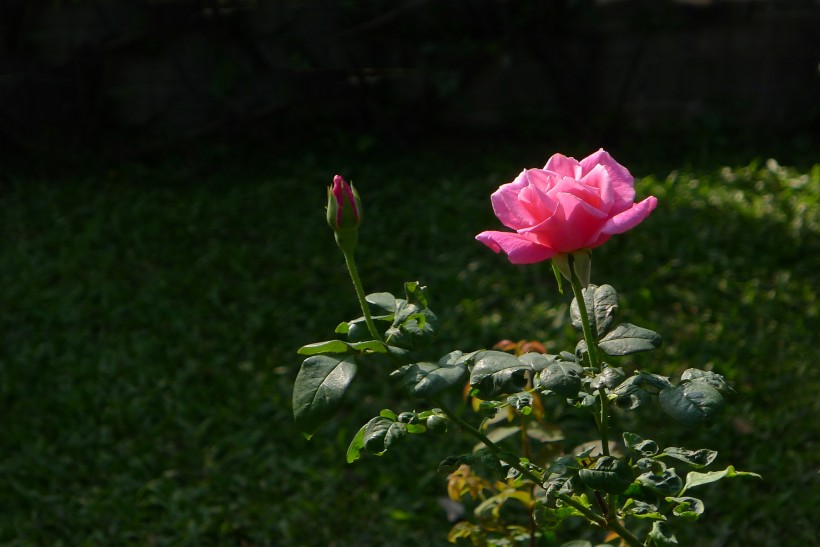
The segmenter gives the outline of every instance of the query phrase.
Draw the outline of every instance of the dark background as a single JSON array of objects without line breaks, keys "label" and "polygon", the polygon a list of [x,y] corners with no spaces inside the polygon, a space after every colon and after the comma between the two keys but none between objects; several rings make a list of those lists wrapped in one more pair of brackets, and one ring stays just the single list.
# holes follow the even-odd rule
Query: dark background
[{"label": "dark background", "polygon": [[92,149],[97,156],[134,157],[205,139],[228,143],[250,142],[271,147],[341,131],[419,146],[430,139],[490,135],[514,139],[544,134],[607,146],[633,139],[720,139],[785,148],[808,145],[817,132],[820,113],[820,8],[815,0],[744,1],[740,0],[606,0],[343,1],[339,0],[243,1],[51,1],[4,0],[0,5],[0,144],[8,157],[73,158]]}]

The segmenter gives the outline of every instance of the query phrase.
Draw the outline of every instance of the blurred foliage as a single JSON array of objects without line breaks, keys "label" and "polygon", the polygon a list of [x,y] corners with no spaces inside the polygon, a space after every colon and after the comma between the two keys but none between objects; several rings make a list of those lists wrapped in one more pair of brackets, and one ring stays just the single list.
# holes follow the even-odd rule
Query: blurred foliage
[{"label": "blurred foliage", "polygon": [[[341,136],[329,146],[274,156],[218,146],[72,174],[6,174],[0,193],[0,328],[4,334],[0,352],[0,543],[11,545],[442,545],[451,526],[436,499],[446,495],[446,477],[433,472],[443,453],[414,439],[405,453],[346,465],[345,451],[358,426],[379,411],[376,401],[404,397],[397,386],[367,382],[362,370],[355,397],[375,402],[343,413],[308,443],[293,428],[289,393],[300,361],[295,348],[333,333],[339,317],[356,316],[356,302],[324,216],[326,188],[337,172],[355,182],[366,208],[358,253],[366,291],[399,291],[404,281],[417,278],[430,287],[430,305],[441,318],[439,347],[486,348],[503,339],[541,340],[548,352],[576,338],[566,319],[569,297],[559,295],[548,264],[517,268],[472,240],[476,232],[496,226],[488,194],[525,167],[540,166],[556,147],[498,141],[391,151],[369,139]],[[660,206],[640,228],[609,242],[593,254],[593,280],[617,286],[627,315],[663,334],[663,350],[634,358],[633,365],[673,375],[693,366],[725,375],[739,392],[719,421],[705,429],[661,428],[651,410],[639,415],[650,438],[718,449],[717,469],[730,461],[740,469],[761,473],[765,481],[733,482],[703,491],[708,510],[697,527],[700,537],[751,545],[812,544],[814,510],[819,504],[816,472],[818,287],[820,283],[820,168],[810,154],[792,159],[801,169],[732,157],[726,168],[671,158],[661,147],[610,149],[638,178],[638,196],[657,195]],[[568,418],[561,426],[570,444],[582,437]],[[471,446],[454,435],[446,452]],[[560,150],[581,157],[591,151],[575,145]],[[618,426],[629,430],[629,416],[622,415]]]}]

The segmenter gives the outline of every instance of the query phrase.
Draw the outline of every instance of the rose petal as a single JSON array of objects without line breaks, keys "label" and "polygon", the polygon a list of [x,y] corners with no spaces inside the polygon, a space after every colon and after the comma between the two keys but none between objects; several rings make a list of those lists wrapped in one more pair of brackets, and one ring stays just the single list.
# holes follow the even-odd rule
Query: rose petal
[{"label": "rose petal", "polygon": [[634,205],[629,209],[614,216],[607,221],[601,231],[602,234],[619,234],[629,230],[647,218],[657,205],[657,197],[651,196]]},{"label": "rose petal", "polygon": [[559,204],[555,214],[538,225],[522,231],[534,234],[537,238],[538,242],[560,252],[570,252],[587,247],[590,242],[597,238],[608,217],[607,213],[594,208],[573,194],[562,193],[557,196]]},{"label": "rose petal", "polygon": [[[582,183],[595,189],[593,192],[597,198],[596,208],[606,211],[611,211],[615,202],[615,191],[610,172],[605,166],[599,164],[593,167],[592,170],[581,179]],[[626,206],[631,205],[631,200]],[[620,212],[621,209],[614,212]]]},{"label": "rose petal", "polygon": [[582,200],[592,207],[599,208],[600,200],[599,190],[584,183],[569,177],[561,177],[559,181],[549,191],[547,195],[552,200],[558,201],[557,196],[564,193],[573,195]]},{"label": "rose petal", "polygon": [[635,198],[634,179],[627,169],[616,161],[604,149],[599,149],[598,151],[580,161],[584,174],[584,178],[593,171],[596,165],[601,165],[605,167],[609,173],[610,182],[613,187],[615,195],[613,206],[613,211],[624,211],[631,205]]},{"label": "rose petal", "polygon": [[508,257],[511,263],[516,264],[529,264],[543,261],[553,256],[557,252],[535,242],[533,237],[527,234],[522,234],[506,232],[490,231],[485,231],[477,235],[476,239],[486,245],[494,251],[497,252],[503,251]]},{"label": "rose petal", "polygon": [[582,166],[575,158],[565,156],[559,153],[557,153],[550,157],[544,169],[550,171],[557,173],[564,176],[576,179],[580,179],[583,173]]},{"label": "rose petal", "polygon": [[512,229],[516,230],[530,226],[540,220],[534,217],[527,207],[523,204],[519,198],[520,192],[528,186],[527,173],[525,169],[512,183],[505,184],[499,187],[491,196],[491,202],[495,214],[504,225]]}]

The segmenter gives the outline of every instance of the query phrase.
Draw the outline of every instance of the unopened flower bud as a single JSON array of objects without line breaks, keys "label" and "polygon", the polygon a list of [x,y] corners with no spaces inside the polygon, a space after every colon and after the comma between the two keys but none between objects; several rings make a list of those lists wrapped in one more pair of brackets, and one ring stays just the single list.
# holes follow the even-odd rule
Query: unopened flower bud
[{"label": "unopened flower bud", "polygon": [[362,211],[360,198],[353,185],[348,183],[342,176],[336,175],[333,180],[333,184],[328,190],[327,222],[335,234],[337,243],[344,252],[351,252],[355,249],[358,238],[358,228],[361,222],[361,215]]}]

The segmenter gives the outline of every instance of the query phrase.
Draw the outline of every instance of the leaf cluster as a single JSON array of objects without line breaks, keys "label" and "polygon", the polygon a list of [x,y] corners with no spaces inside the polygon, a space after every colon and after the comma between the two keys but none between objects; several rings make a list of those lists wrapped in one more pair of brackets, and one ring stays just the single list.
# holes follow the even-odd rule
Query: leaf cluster
[{"label": "leaf cluster", "polygon": [[[595,454],[593,446],[573,455],[564,455],[551,460],[533,460],[528,457],[531,442],[550,442],[532,411],[543,408],[540,397],[557,397],[572,406],[600,415],[611,401],[624,411],[639,408],[656,399],[666,414],[691,426],[711,419],[723,408],[723,396],[734,392],[720,374],[688,368],[676,385],[667,377],[639,370],[628,376],[622,368],[592,358],[585,340],[578,343],[573,352],[512,354],[494,349],[465,353],[457,349],[435,360],[417,360],[416,356],[435,334],[436,316],[429,308],[424,288],[417,283],[406,283],[404,300],[383,292],[366,296],[374,321],[383,326],[383,332],[369,332],[364,316],[341,324],[335,331],[341,338],[304,346],[299,352],[307,356],[296,380],[293,397],[295,419],[307,436],[336,412],[359,367],[366,360],[391,367],[390,377],[402,385],[411,397],[432,403],[430,410],[397,412],[386,408],[359,428],[346,453],[350,464],[366,453],[381,456],[409,435],[448,431],[453,423],[481,440],[473,453],[447,457],[438,468],[454,475],[460,470],[482,469],[496,478],[494,493],[488,497],[479,489],[482,500],[473,511],[480,524],[460,523],[451,530],[451,539],[502,537],[510,541],[527,531],[517,523],[504,523],[501,509],[513,500],[531,512],[536,528],[529,528],[530,537],[550,536],[568,517],[582,517],[604,527],[628,520],[652,522],[646,545],[667,545],[676,543],[668,521],[696,521],[704,511],[704,502],[688,494],[692,488],[728,477],[756,474],[735,471],[731,466],[720,472],[691,471],[683,477],[665,463],[674,459],[696,470],[712,464],[717,454],[710,449],[660,448],[656,442],[625,432],[624,443],[631,457],[611,455],[607,447]],[[617,323],[619,304],[614,287],[590,285],[583,290],[584,308],[574,299],[570,307],[570,322],[581,332],[585,318],[593,333],[596,349],[612,359],[659,348],[662,339],[656,332],[630,323]],[[436,403],[446,390],[467,390],[483,423],[478,429]],[[522,440],[523,455],[500,446],[517,433]],[[504,408],[509,425],[492,427],[500,421],[494,417]],[[535,347],[518,344],[514,348]]]}]

